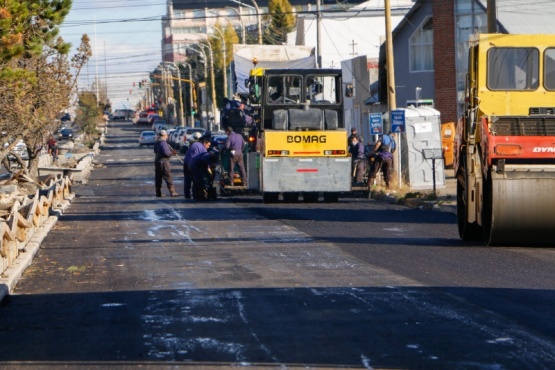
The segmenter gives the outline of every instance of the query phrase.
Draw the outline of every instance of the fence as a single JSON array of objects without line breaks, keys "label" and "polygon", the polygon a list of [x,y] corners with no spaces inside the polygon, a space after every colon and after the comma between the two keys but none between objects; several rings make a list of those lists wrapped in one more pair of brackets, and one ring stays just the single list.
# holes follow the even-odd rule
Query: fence
[{"label": "fence", "polygon": [[71,192],[71,177],[59,175],[51,176],[44,180],[45,185],[33,195],[29,195],[20,200],[16,200],[6,218],[0,220],[0,298],[11,290],[12,286],[22,272],[31,262],[47,232],[57,221],[57,217],[69,203],[74,196]]}]

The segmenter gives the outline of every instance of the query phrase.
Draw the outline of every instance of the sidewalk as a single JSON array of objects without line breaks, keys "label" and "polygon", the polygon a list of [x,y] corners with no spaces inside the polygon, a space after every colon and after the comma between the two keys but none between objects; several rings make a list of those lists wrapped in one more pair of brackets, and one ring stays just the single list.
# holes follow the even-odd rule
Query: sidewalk
[{"label": "sidewalk", "polygon": [[[374,198],[387,201],[391,203],[400,203],[408,207],[439,211],[451,213],[455,215],[457,214],[456,200],[456,180],[454,176],[454,169],[445,169],[445,186],[441,188],[436,188],[437,197],[433,200],[418,198],[406,198],[401,201],[399,200],[402,194],[389,194],[385,196],[381,195],[378,195]],[[433,189],[423,191],[423,193],[432,193]]]}]

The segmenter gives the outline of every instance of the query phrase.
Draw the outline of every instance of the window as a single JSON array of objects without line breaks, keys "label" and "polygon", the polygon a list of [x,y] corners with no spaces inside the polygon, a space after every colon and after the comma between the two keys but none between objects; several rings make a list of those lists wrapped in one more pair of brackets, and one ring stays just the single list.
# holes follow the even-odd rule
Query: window
[{"label": "window", "polygon": [[551,48],[547,48],[545,52],[545,56],[544,65],[545,70],[544,85],[547,90],[555,90],[555,49]]},{"label": "window", "polygon": [[200,18],[204,18],[206,17],[204,9],[197,9],[193,10],[193,19],[195,20]]},{"label": "window", "polygon": [[487,59],[487,85],[490,90],[533,90],[538,88],[539,82],[539,51],[534,48],[492,48],[488,50]]},{"label": "window", "polygon": [[433,18],[427,18],[409,39],[409,45],[410,71],[412,72],[433,71]]},{"label": "window", "polygon": [[268,85],[268,102],[275,104],[297,104],[302,102],[301,97],[301,84],[302,78],[299,76],[274,76],[269,78]]},{"label": "window", "polygon": [[307,75],[306,94],[306,99],[311,101],[313,103],[330,103],[337,104],[340,100],[337,95],[336,86],[336,76],[325,76],[321,75],[317,76],[311,75]]}]

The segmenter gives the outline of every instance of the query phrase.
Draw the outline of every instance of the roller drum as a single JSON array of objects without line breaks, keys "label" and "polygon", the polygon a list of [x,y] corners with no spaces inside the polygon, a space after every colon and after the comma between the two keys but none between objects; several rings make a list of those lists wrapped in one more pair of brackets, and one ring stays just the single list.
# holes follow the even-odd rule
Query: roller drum
[{"label": "roller drum", "polygon": [[485,241],[487,245],[555,245],[555,167],[513,166],[507,166],[502,174],[492,173],[484,196],[485,206],[484,211]]}]

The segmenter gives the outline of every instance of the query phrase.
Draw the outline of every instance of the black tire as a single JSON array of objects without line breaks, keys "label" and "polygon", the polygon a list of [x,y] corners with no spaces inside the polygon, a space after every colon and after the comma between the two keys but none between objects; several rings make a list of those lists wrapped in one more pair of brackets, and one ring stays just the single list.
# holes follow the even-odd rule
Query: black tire
[{"label": "black tire", "polygon": [[277,203],[279,199],[279,193],[275,192],[264,192],[263,195],[263,202],[267,204],[273,203]]},{"label": "black tire", "polygon": [[457,180],[457,209],[458,229],[460,238],[465,241],[474,241],[483,240],[484,236],[483,229],[481,226],[476,223],[471,223],[467,222],[467,212],[466,205],[464,199],[464,194],[465,190],[461,183]]},{"label": "black tire", "polygon": [[208,199],[211,200],[217,200],[218,196],[218,191],[216,187],[210,187],[208,190]]},{"label": "black tire", "polygon": [[493,186],[491,174],[490,173],[489,179],[484,185],[483,203],[482,219],[483,227],[484,241],[487,246],[494,245],[495,243],[495,231],[493,223]]},{"label": "black tire", "polygon": [[337,203],[339,199],[339,193],[335,192],[326,192],[323,194],[324,202],[329,203]]},{"label": "black tire", "polygon": [[299,200],[299,193],[297,192],[287,192],[283,193],[283,201],[286,203],[297,203]]},{"label": "black tire", "polygon": [[314,203],[318,202],[319,197],[319,193],[317,192],[304,192],[303,195],[303,201],[306,203]]}]

